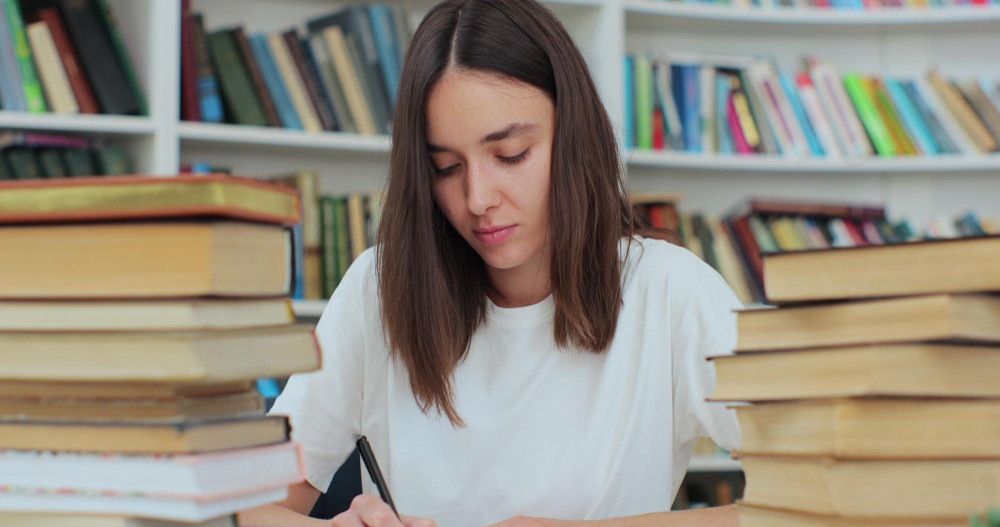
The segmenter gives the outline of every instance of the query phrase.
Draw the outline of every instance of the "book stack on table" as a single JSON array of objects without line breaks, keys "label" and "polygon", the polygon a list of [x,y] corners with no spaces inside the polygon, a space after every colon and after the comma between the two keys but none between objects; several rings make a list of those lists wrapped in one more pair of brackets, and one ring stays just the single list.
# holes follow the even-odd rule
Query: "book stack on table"
[{"label": "book stack on table", "polygon": [[1000,271],[1000,236],[983,237],[764,255],[765,286],[769,302],[781,307],[739,312],[739,335],[735,355],[714,358],[718,379],[714,400],[750,402],[736,407],[743,435],[739,455],[748,481],[740,513],[743,527],[797,525],[960,526],[1000,502],[1000,384],[995,379],[1000,363]]},{"label": "book stack on table", "polygon": [[198,177],[124,177],[0,183],[0,329],[0,525],[164,526],[182,522],[219,526],[236,525],[235,512],[286,498],[288,485],[302,481],[301,455],[289,437],[286,418],[265,416],[254,379],[317,369],[321,361],[312,327],[295,324],[288,297],[295,274],[290,226],[300,221],[298,193],[279,186],[227,176]]}]

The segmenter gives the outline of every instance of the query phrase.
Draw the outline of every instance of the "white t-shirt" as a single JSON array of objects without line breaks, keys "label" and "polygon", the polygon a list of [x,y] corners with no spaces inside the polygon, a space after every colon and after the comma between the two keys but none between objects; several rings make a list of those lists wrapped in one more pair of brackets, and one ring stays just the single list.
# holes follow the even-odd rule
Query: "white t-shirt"
[{"label": "white t-shirt", "polygon": [[[369,249],[352,265],[318,323],[317,334],[324,352],[322,370],[293,376],[271,412],[290,415],[294,439],[303,445],[308,482],[325,492],[334,473],[354,448],[356,435],[367,434],[399,512],[434,518],[441,527],[484,526],[520,514],[568,519],[593,519],[668,510],[685,472],[698,435],[708,435],[725,448],[736,448],[740,435],[733,412],[720,403],[705,403],[715,384],[714,371],[706,356],[729,353],[735,344],[735,309],[741,304],[721,276],[687,250],[658,240],[635,238],[623,272],[623,303],[611,347],[601,354],[555,347],[552,297],[532,306],[502,309],[490,302],[485,323],[474,333],[468,355],[454,372],[455,406],[466,427],[456,428],[434,410],[425,415],[414,400],[405,367],[391,363],[379,319],[374,249]],[[365,493],[378,494],[365,475]]]}]

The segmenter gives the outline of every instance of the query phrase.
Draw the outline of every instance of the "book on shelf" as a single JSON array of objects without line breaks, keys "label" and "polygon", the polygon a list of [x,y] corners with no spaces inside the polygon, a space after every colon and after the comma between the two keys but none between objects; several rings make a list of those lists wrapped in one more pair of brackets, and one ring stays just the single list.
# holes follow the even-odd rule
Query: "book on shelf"
[{"label": "book on shelf", "polygon": [[19,2],[15,0],[4,0],[0,12],[0,66],[0,109],[35,113],[48,112],[69,114],[92,113],[148,115],[148,108],[113,10],[106,0],[62,0],[55,2]]},{"label": "book on shelf", "polygon": [[10,130],[0,131],[0,180],[51,179],[100,175],[120,175],[128,173],[131,165],[128,155],[123,147],[109,143],[101,139],[95,139],[72,135]]},{"label": "book on shelf", "polygon": [[305,36],[295,29],[269,34],[261,32],[246,34],[241,27],[207,30],[205,18],[183,2],[181,17],[181,100],[182,119],[192,121],[220,122],[321,131],[338,131],[368,135],[388,133],[403,55],[410,39],[410,15],[401,7],[379,2],[366,5],[349,5],[337,11],[304,21]]},{"label": "book on shelf", "polygon": [[997,151],[1000,138],[1000,84],[995,78],[948,78],[932,68],[923,76],[911,78],[881,76],[854,71],[840,72],[831,62],[812,56],[805,57],[801,70],[791,73],[780,70],[768,59],[741,56],[723,57],[705,54],[667,54],[637,53],[626,58],[626,145],[640,149],[726,155],[770,154],[791,158],[813,158],[839,159],[875,155],[886,157],[949,154],[982,154]]},{"label": "book on shelf", "polygon": [[283,186],[219,175],[163,177],[79,178],[4,182],[0,210],[0,237],[9,242],[0,260],[0,274],[21,279],[0,281],[0,337],[0,498],[0,516],[44,510],[46,515],[26,519],[46,526],[63,514],[92,515],[96,525],[114,525],[111,515],[131,518],[121,525],[176,525],[172,522],[204,522],[287,497],[288,486],[303,480],[301,453],[290,441],[286,418],[264,416],[264,398],[255,388],[256,379],[318,369],[322,356],[312,326],[295,324],[288,297],[293,275],[290,230],[300,220],[299,194]]}]

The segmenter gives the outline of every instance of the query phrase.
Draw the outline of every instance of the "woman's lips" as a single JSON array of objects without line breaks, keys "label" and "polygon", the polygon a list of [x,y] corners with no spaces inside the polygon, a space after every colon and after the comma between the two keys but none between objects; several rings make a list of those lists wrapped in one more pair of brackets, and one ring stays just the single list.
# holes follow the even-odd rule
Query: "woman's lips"
[{"label": "woman's lips", "polygon": [[474,229],[473,232],[477,239],[486,244],[493,244],[501,242],[511,234],[512,234],[516,226],[517,225],[507,225],[509,226],[495,227],[484,229]]}]

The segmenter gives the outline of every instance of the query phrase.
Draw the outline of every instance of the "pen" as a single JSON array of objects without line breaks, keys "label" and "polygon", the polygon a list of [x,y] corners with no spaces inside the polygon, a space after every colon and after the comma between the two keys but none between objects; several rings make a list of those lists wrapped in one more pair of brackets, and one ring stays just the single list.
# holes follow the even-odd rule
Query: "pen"
[{"label": "pen", "polygon": [[393,502],[387,486],[384,479],[367,438],[362,434],[358,439],[356,445],[369,474],[379,493],[382,500],[388,504],[398,519],[400,517]]}]

